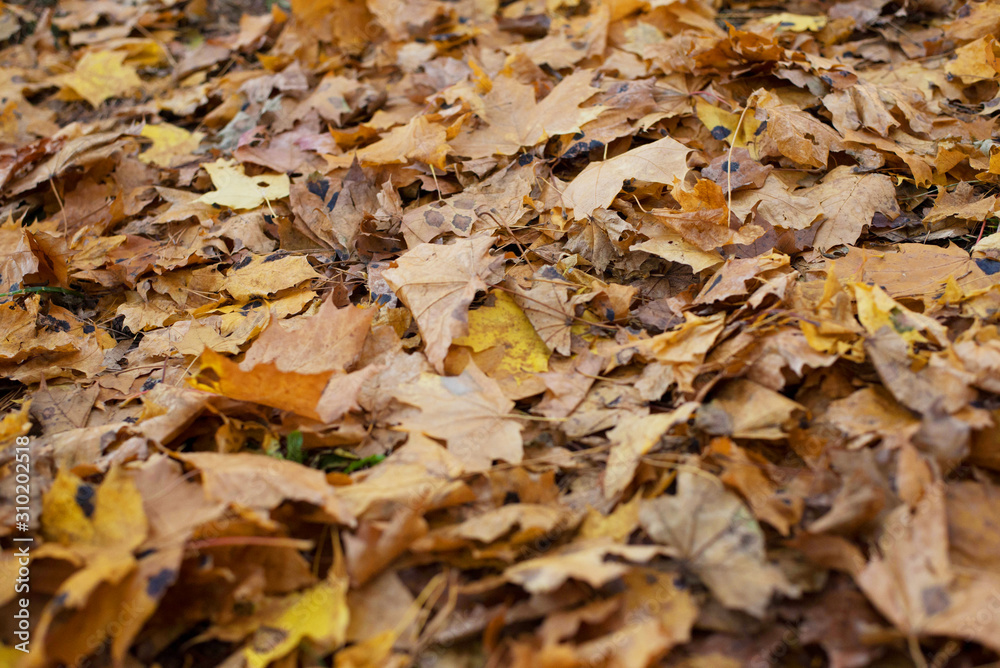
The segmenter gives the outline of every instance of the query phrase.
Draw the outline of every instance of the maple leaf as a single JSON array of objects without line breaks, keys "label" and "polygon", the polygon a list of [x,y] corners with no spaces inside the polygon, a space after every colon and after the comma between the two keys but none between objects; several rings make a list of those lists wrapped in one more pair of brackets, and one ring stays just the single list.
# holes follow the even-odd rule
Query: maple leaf
[{"label": "maple leaf", "polygon": [[422,244],[412,249],[396,262],[397,267],[383,271],[383,278],[413,314],[425,342],[427,358],[436,369],[441,370],[444,358],[453,339],[468,333],[468,306],[478,291],[486,289],[493,261],[489,251],[493,244],[492,236],[480,236],[467,239],[461,239],[446,245]]},{"label": "maple leaf", "polygon": [[748,107],[753,108],[756,119],[762,124],[755,134],[754,146],[761,156],[784,156],[801,165],[826,168],[830,150],[838,150],[841,146],[841,138],[835,131],[793,105],[784,104],[774,93],[761,89],[752,94],[747,102]]},{"label": "maple leaf", "polygon": [[245,371],[235,362],[207,348],[201,355],[200,368],[190,382],[194,388],[223,395],[234,399],[259,403],[283,410],[287,410],[314,419],[320,419],[316,407],[331,377],[331,371],[312,373],[283,372],[272,362],[256,364],[250,371]]},{"label": "maple leaf", "polygon": [[239,367],[247,372],[259,364],[274,363],[278,371],[313,374],[331,371],[342,371],[355,362],[360,353],[368,333],[375,310],[349,306],[338,310],[331,300],[325,300],[313,315],[284,322],[274,317],[247,352]]},{"label": "maple leaf", "polygon": [[512,155],[524,147],[531,147],[552,136],[577,133],[583,124],[598,117],[604,111],[603,107],[578,107],[599,90],[590,85],[594,73],[587,70],[580,70],[566,77],[540,102],[536,102],[534,89],[508,76],[497,77],[490,82],[490,91],[483,96],[481,118],[487,127],[474,130],[464,130],[450,143],[456,154],[474,158],[488,157],[495,154]]},{"label": "maple leaf", "polygon": [[199,132],[191,132],[166,122],[154,125],[144,125],[139,135],[150,139],[153,143],[151,147],[138,156],[144,162],[151,163],[166,167],[173,167],[193,159],[191,155],[197,148],[206,134]]},{"label": "maple leaf", "polygon": [[325,155],[329,167],[349,167],[356,159],[360,164],[371,165],[404,163],[410,160],[418,160],[440,169],[445,169],[445,159],[452,149],[446,142],[447,136],[446,128],[438,124],[432,124],[425,116],[417,116],[406,125],[392,129],[387,135],[378,141],[359,150],[351,155],[339,156]]},{"label": "maple leaf", "polygon": [[633,178],[657,183],[672,184],[683,177],[687,170],[687,156],[690,150],[672,138],[666,137],[655,142],[634,148],[620,155],[601,162],[589,164],[570,184],[561,194],[566,207],[573,210],[573,215],[576,220],[584,219],[598,209],[607,207],[619,193],[625,180]]},{"label": "maple leaf", "polygon": [[469,334],[453,339],[453,344],[468,346],[477,354],[497,347],[503,354],[498,365],[493,369],[493,373],[512,375],[521,378],[529,374],[547,371],[549,350],[533,327],[531,321],[508,294],[494,290],[495,305],[478,308],[469,312]]},{"label": "maple leaf", "polygon": [[865,227],[869,225],[877,212],[893,219],[900,214],[891,180],[888,176],[877,174],[855,175],[847,166],[840,166],[831,171],[820,184],[801,193],[820,203],[824,218],[819,224],[813,245],[821,252],[840,244],[852,244],[856,242]]},{"label": "maple leaf", "polygon": [[109,98],[130,94],[144,85],[134,68],[123,63],[129,54],[119,51],[99,50],[88,52],[79,60],[73,73],[62,76],[59,81],[63,87],[70,89],[96,108]]},{"label": "maple leaf", "polygon": [[449,451],[469,470],[484,470],[489,468],[495,459],[516,463],[521,461],[523,453],[520,423],[509,413],[515,404],[504,396],[496,382],[471,365],[460,376],[444,377],[424,373],[414,382],[402,386],[393,394],[397,399],[420,409],[420,414],[404,417],[398,429],[419,433],[446,441]]},{"label": "maple leaf", "polygon": [[1000,650],[1000,620],[992,616],[970,624],[970,612],[976,620],[975,611],[987,608],[1000,581],[995,573],[971,571],[967,572],[955,569],[948,556],[948,528],[944,490],[939,486],[932,487],[913,511],[902,504],[886,519],[884,529],[895,531],[899,535],[886,543],[882,554],[876,554],[855,577],[859,586],[876,608],[912,640],[923,634],[959,637],[977,641],[995,650]]},{"label": "maple leaf", "polygon": [[661,497],[644,502],[640,509],[640,524],[654,541],[667,546],[677,558],[684,559],[714,595],[723,605],[761,617],[773,593],[795,596],[798,592],[778,568],[767,561],[763,534],[757,522],[736,496],[725,490],[722,483],[707,474],[683,471],[678,474],[677,496]]},{"label": "maple leaf", "polygon": [[202,166],[209,174],[217,190],[205,194],[195,200],[206,204],[226,206],[235,209],[254,209],[269,200],[278,200],[289,196],[290,181],[287,175],[273,175],[247,176],[241,167],[236,162],[219,158],[215,163],[206,163]]}]

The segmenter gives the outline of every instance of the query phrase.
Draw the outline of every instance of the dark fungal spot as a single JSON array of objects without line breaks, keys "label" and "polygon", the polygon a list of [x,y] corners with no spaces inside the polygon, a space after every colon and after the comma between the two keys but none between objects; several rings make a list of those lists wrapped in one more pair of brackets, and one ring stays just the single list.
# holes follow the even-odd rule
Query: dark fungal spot
[{"label": "dark fungal spot", "polygon": [[42,327],[48,330],[58,332],[68,332],[70,329],[70,324],[68,321],[45,315],[39,315],[37,321]]},{"label": "dark fungal spot", "polygon": [[247,255],[232,266],[232,270],[237,270],[241,269],[247,266],[252,260],[252,256]]},{"label": "dark fungal spot", "polygon": [[734,161],[730,162],[731,161],[727,161],[723,163],[723,170],[728,173],[732,173],[738,171],[740,167],[739,163]]},{"label": "dark fungal spot", "polygon": [[1000,271],[1000,261],[988,258],[977,258],[975,260],[976,264],[982,271],[988,275],[993,275]]},{"label": "dark fungal spot", "polygon": [[565,153],[563,157],[567,159],[573,159],[592,151],[601,149],[605,146],[603,142],[596,140],[592,140],[585,142],[580,142],[571,146]]},{"label": "dark fungal spot", "polygon": [[160,571],[149,580],[147,584],[147,593],[151,598],[156,599],[160,597],[165,591],[176,579],[176,571],[164,568]]},{"label": "dark fungal spot", "polygon": [[728,128],[718,125],[711,129],[711,136],[717,140],[723,140],[729,136],[731,132]]},{"label": "dark fungal spot", "polygon": [[154,388],[160,381],[159,379],[151,377],[144,382],[141,388],[141,391],[144,392],[148,391]]},{"label": "dark fungal spot", "polygon": [[767,119],[760,124],[760,125],[755,132],[755,136],[759,136],[760,135],[766,130],[767,126]]},{"label": "dark fungal spot", "polygon": [[95,490],[88,483],[80,483],[77,488],[75,496],[75,501],[81,509],[86,517],[89,518],[93,515],[95,508],[94,502]]},{"label": "dark fungal spot", "polygon": [[96,329],[94,325],[89,324],[85,324],[83,327],[83,331],[88,334],[93,333]]},{"label": "dark fungal spot", "polygon": [[533,158],[530,154],[523,154],[518,157],[517,161],[519,166],[525,166],[532,162]]},{"label": "dark fungal spot", "polygon": [[582,139],[585,137],[585,133],[581,131],[573,135],[572,139],[577,141]]},{"label": "dark fungal spot", "polygon": [[462,215],[456,215],[453,220],[453,225],[462,231],[468,231],[471,226],[472,222],[472,218],[470,216]]},{"label": "dark fungal spot", "polygon": [[285,256],[286,253],[283,251],[277,251],[265,257],[263,263],[273,262]]},{"label": "dark fungal spot", "polygon": [[308,191],[321,199],[325,200],[329,189],[329,182],[325,179],[322,180],[309,182],[307,185]]},{"label": "dark fungal spot", "polygon": [[340,191],[333,193],[333,194],[330,200],[327,204],[327,209],[332,212],[338,200]]},{"label": "dark fungal spot", "polygon": [[635,185],[635,179],[630,178],[623,183],[622,190],[627,193],[632,193],[637,189]]},{"label": "dark fungal spot", "polygon": [[439,211],[433,210],[427,210],[424,215],[425,220],[430,226],[439,227],[445,222],[445,218]]}]

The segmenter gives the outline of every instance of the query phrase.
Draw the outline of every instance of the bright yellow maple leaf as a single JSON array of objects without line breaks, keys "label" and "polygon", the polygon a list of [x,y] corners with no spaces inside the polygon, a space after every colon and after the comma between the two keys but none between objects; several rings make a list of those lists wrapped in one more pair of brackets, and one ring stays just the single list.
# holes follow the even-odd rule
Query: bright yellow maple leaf
[{"label": "bright yellow maple leaf", "polygon": [[60,77],[58,81],[64,90],[69,89],[96,108],[109,98],[126,96],[132,93],[144,84],[134,68],[123,63],[127,54],[117,51],[97,51],[87,53],[77,63],[73,73]]},{"label": "bright yellow maple leaf", "polygon": [[535,330],[527,316],[508,294],[494,290],[495,304],[468,312],[469,334],[453,339],[454,344],[471,347],[477,353],[499,346],[504,349],[503,359],[495,369],[514,375],[547,371],[550,352]]},{"label": "bright yellow maple leaf", "polygon": [[[283,606],[272,618],[261,625],[257,637],[245,647],[242,653],[248,668],[264,668],[292,651],[306,638],[329,650],[343,645],[349,619],[349,611],[346,597],[347,583],[332,577],[307,590],[287,596]],[[277,642],[267,640],[274,637],[275,630],[284,632]]]},{"label": "bright yellow maple leaf", "polygon": [[145,125],[139,135],[152,140],[153,144],[149,149],[139,155],[141,161],[166,167],[172,167],[190,160],[190,154],[196,150],[205,135],[200,132],[190,132],[180,127],[167,123],[162,123],[155,125]]},{"label": "bright yellow maple leaf", "polygon": [[260,175],[251,177],[246,175],[242,166],[234,161],[221,158],[213,163],[206,163],[202,166],[208,172],[216,189],[201,196],[196,201],[212,205],[225,206],[234,209],[254,209],[268,200],[282,199],[289,196],[290,188],[290,180],[287,174]]}]

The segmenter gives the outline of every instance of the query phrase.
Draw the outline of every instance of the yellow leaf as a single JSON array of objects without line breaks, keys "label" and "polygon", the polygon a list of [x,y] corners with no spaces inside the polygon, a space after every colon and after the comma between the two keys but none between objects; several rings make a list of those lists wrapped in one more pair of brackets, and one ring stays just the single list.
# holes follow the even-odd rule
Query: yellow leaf
[{"label": "yellow leaf", "polygon": [[245,302],[253,298],[267,296],[298,285],[319,276],[304,255],[282,255],[273,254],[266,256],[246,256],[250,260],[245,259],[233,266],[225,278],[224,289],[238,302]]},{"label": "yellow leaf", "polygon": [[911,346],[915,343],[921,343],[929,341],[919,331],[925,331],[940,343],[947,341],[947,330],[934,319],[908,309],[890,297],[882,288],[861,283],[851,283],[857,304],[858,319],[868,332],[873,335],[884,327],[888,327],[902,338]]},{"label": "yellow leaf", "polygon": [[31,422],[29,412],[31,402],[29,400],[24,402],[19,410],[13,410],[6,414],[0,422],[0,450],[14,445],[16,437],[27,435],[31,428]]},{"label": "yellow leaf", "polygon": [[503,359],[495,369],[514,375],[547,371],[550,352],[535,330],[527,316],[508,294],[494,290],[495,304],[469,312],[469,334],[454,339],[452,343],[470,347],[478,353],[497,346],[504,348]]},{"label": "yellow leaf", "polygon": [[113,467],[95,492],[93,487],[69,471],[61,470],[44,498],[41,520],[43,533],[48,540],[76,547],[112,548],[129,551],[143,542],[147,532],[147,521],[141,497],[132,480],[119,468]]},{"label": "yellow leaf", "polygon": [[752,158],[758,159],[756,148],[751,141],[760,123],[754,117],[752,113],[743,114],[743,122],[739,122],[741,114],[728,112],[699,99],[696,103],[696,113],[699,119],[707,127],[714,138],[718,140],[724,140],[735,147],[744,147],[749,149]]},{"label": "yellow leaf", "polygon": [[14,668],[27,661],[28,655],[12,647],[0,643],[0,665],[6,666]]},{"label": "yellow leaf", "polygon": [[776,25],[779,30],[793,32],[816,31],[820,30],[827,24],[827,17],[823,16],[812,16],[787,13],[779,13],[761,19],[762,22],[767,24]]},{"label": "yellow leaf", "polygon": [[998,46],[997,41],[991,34],[955,49],[955,58],[946,64],[944,69],[950,76],[960,78],[963,84],[968,85],[994,80],[1000,70],[1000,62],[997,57]]},{"label": "yellow leaf", "polygon": [[98,51],[88,53],[79,60],[73,73],[60,77],[59,82],[64,88],[69,88],[96,108],[106,100],[113,97],[122,97],[131,93],[143,85],[135,69],[123,63],[127,54],[116,51]]},{"label": "yellow leaf", "polygon": [[[349,619],[349,613],[346,596],[346,583],[325,581],[305,591],[288,596],[282,609],[271,619],[262,624],[255,637],[242,652],[248,668],[265,668],[272,662],[285,656],[297,647],[303,639],[308,639],[329,650],[343,645]],[[274,642],[276,631],[281,631],[280,639]]]},{"label": "yellow leaf", "polygon": [[234,161],[220,158],[216,162],[203,165],[216,187],[215,191],[204,194],[195,201],[229,207],[235,209],[254,209],[268,200],[282,199],[289,196],[290,180],[287,174],[262,175],[250,177],[246,175],[242,167]]},{"label": "yellow leaf", "polygon": [[138,156],[141,161],[167,167],[172,167],[185,162],[191,159],[191,153],[196,150],[205,134],[198,132],[192,133],[184,129],[168,123],[162,123],[155,125],[145,125],[139,135],[153,140],[153,146]]}]

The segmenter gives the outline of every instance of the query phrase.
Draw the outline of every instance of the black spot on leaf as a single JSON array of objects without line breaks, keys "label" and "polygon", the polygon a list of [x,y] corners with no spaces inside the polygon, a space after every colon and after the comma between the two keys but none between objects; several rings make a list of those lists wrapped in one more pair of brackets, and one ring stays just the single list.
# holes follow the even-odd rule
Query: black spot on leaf
[{"label": "black spot on leaf", "polygon": [[160,571],[149,580],[147,584],[147,594],[154,599],[158,599],[165,591],[176,579],[176,571],[164,568]]},{"label": "black spot on leaf", "polygon": [[729,129],[723,126],[719,125],[712,128],[711,133],[712,137],[718,140],[723,140],[727,138],[731,133]]},{"label": "black spot on leaf", "polygon": [[329,186],[329,181],[322,179],[323,180],[309,182],[307,185],[308,191],[325,201]]},{"label": "black spot on leaf", "polygon": [[241,269],[247,266],[252,260],[252,256],[247,255],[232,266],[232,270],[237,270]]},{"label": "black spot on leaf", "polygon": [[977,258],[975,261],[977,265],[982,271],[988,275],[993,275],[1000,271],[1000,261],[988,258]]},{"label": "black spot on leaf", "polygon": [[80,483],[75,494],[75,501],[81,509],[86,517],[90,518],[93,514],[95,510],[94,500],[95,492],[94,488],[86,483]]}]

